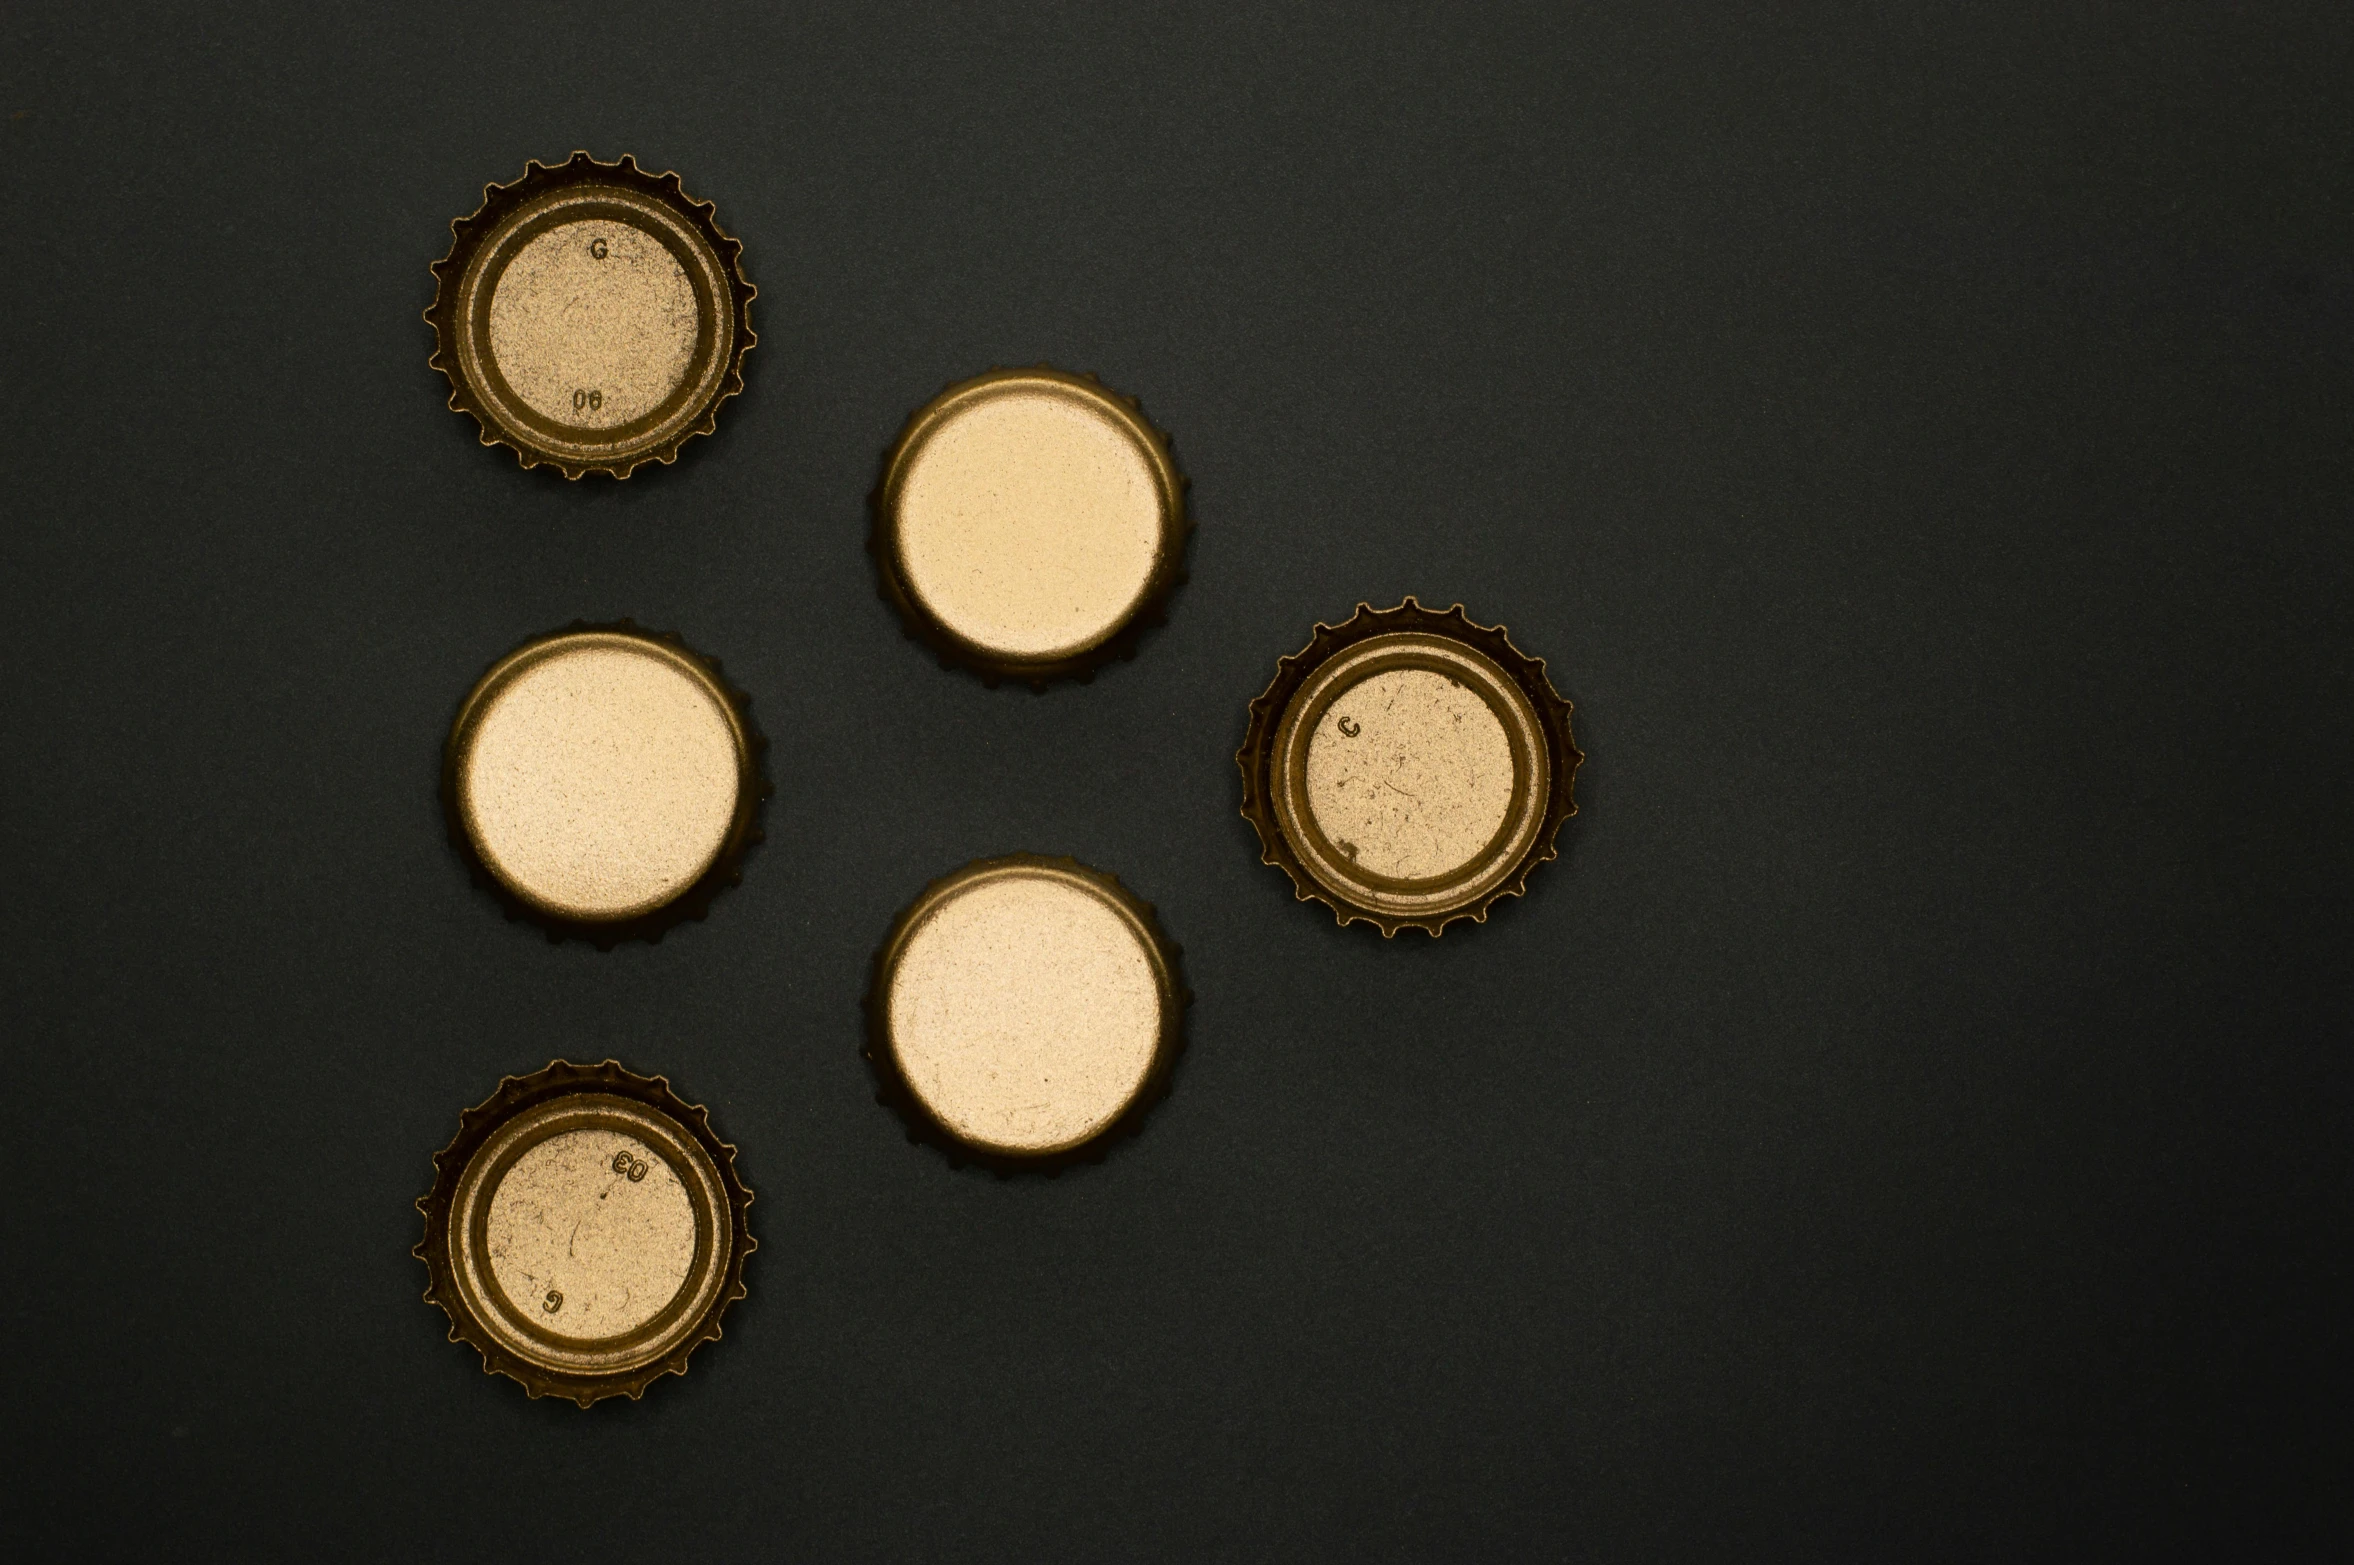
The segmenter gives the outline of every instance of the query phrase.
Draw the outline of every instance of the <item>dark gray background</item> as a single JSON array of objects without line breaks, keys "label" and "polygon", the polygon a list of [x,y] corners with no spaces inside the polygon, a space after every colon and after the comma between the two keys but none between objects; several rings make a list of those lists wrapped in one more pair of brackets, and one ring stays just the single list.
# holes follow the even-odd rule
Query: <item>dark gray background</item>
[{"label": "dark gray background", "polygon": [[[375,19],[293,4],[201,18],[42,2],[0,16],[6,960],[7,1536],[59,1556],[224,1552],[382,1558],[1554,1558],[2312,1556],[2348,1546],[2349,565],[2354,59],[2344,7],[1185,7],[454,7]],[[410,1250],[431,1154],[503,1073],[612,1054],[710,1104],[758,1195],[752,1294],[691,1372],[632,1405],[533,1404],[444,1337]],[[1387,942],[1295,902],[1236,814],[1244,705],[1315,623],[1411,592],[1509,625],[1574,700],[1589,761],[1565,857],[1484,926]],[[536,631],[621,614],[682,632],[754,693],[778,789],[744,887],[655,947],[553,947],[474,890],[442,838],[434,770],[453,706],[487,662]],[[1174,1094],[1112,1159],[1050,1181],[953,1171],[875,1105],[857,1044],[869,957],[897,907],[951,866],[1014,848],[1079,855],[1157,901],[1198,997]],[[678,170],[742,240],[759,297],[748,391],[675,468],[571,484],[480,447],[428,365],[428,270],[485,184],[580,147]],[[1036,360],[1099,373],[1173,432],[1200,526],[1170,624],[1088,687],[986,690],[910,645],[873,589],[863,505],[885,442],[947,380]]]}]

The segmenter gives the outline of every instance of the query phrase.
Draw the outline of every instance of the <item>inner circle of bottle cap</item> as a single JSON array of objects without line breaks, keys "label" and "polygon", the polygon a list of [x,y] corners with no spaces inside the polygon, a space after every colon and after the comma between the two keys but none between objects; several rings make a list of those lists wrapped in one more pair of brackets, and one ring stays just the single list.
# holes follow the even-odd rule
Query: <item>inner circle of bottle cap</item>
[{"label": "inner circle of bottle cap", "polygon": [[917,609],[987,661],[1013,670],[1071,659],[1110,639],[1134,617],[1165,575],[1178,527],[1174,477],[1148,428],[1130,407],[1089,383],[1041,372],[990,377],[952,393],[919,421],[895,458],[886,518],[896,574]]},{"label": "inner circle of bottle cap", "polygon": [[1087,876],[1040,864],[1001,866],[951,884],[919,912],[895,949],[883,998],[891,1055],[910,1092],[951,1135],[983,1150],[1017,1157],[1046,1155],[1078,1146],[1104,1131],[1137,1099],[1158,1060],[1172,1017],[1168,980],[1152,936],[1114,895]]},{"label": "inner circle of bottle cap", "polygon": [[482,863],[515,894],[541,910],[569,919],[604,922],[634,917],[672,902],[710,869],[725,846],[743,800],[744,739],[722,693],[694,662],[661,643],[624,633],[592,632],[550,638],[511,657],[487,675],[461,720],[452,775],[463,825]]},{"label": "inner circle of bottle cap", "polygon": [[661,238],[616,216],[602,216],[548,227],[525,242],[499,271],[491,287],[486,328],[490,357],[515,398],[549,422],[586,435],[613,429],[648,416],[668,401],[686,379],[705,326],[689,272]]},{"label": "inner circle of bottle cap", "polygon": [[557,1337],[587,1342],[626,1336],[655,1319],[685,1288],[696,1258],[696,1214],[686,1186],[658,1148],[620,1130],[599,1127],[564,1131],[533,1144],[507,1167],[489,1196],[486,1230],[489,1271],[512,1311]]},{"label": "inner circle of bottle cap", "polygon": [[1423,667],[1380,671],[1345,689],[1321,715],[1308,742],[1305,772],[1305,798],[1319,830],[1357,869],[1394,880],[1425,881],[1451,875],[1488,850],[1514,803],[1516,775],[1510,737],[1488,702],[1462,681]]}]

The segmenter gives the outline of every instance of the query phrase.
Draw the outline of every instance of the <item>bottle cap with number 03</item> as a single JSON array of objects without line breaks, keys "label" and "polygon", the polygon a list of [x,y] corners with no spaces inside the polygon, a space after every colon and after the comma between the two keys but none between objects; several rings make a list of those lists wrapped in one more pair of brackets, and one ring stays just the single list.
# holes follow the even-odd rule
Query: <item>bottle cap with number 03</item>
[{"label": "bottle cap with number 03", "polygon": [[712,206],[687,197],[676,173],[648,174],[629,156],[605,165],[581,151],[554,168],[532,161],[515,184],[486,186],[482,208],[454,222],[450,254],[432,266],[440,287],[426,318],[438,337],[432,362],[451,382],[450,406],[477,419],[483,444],[503,443],[515,450],[523,466],[552,465],[574,480],[592,471],[624,478],[645,461],[672,462],[686,438],[713,432],[718,403],[742,390],[742,356],[754,343],[748,313],[755,291],[740,273],[740,244],[717,227]]},{"label": "bottle cap with number 03", "polygon": [[953,386],[913,415],[889,454],[874,498],[874,543],[885,596],[900,609],[908,629],[947,661],[965,664],[992,684],[1009,678],[1041,685],[1061,677],[1086,678],[1107,659],[1132,653],[1141,628],[1159,618],[1166,594],[1179,578],[1187,528],[1183,487],[1164,435],[1145,419],[1138,405],[1091,379],[1043,368],[995,371]]},{"label": "bottle cap with number 03", "polygon": [[585,1407],[610,1396],[638,1397],[661,1374],[684,1374],[694,1348],[721,1335],[719,1319],[732,1302],[745,1296],[744,1263],[756,1246],[746,1223],[751,1194],[734,1172],[734,1149],[713,1133],[705,1109],[682,1101],[662,1078],[639,1077],[610,1060],[596,1066],[556,1062],[530,1076],[505,1078],[490,1099],[462,1113],[457,1137],[437,1156],[434,1188],[416,1204],[425,1216],[425,1237],[413,1250],[430,1271],[426,1299],[448,1313],[451,1340],[468,1342],[482,1354],[485,1370],[517,1379],[531,1396],[561,1395]]},{"label": "bottle cap with number 03", "polygon": [[1364,606],[1343,626],[1318,625],[1307,648],[1280,661],[1274,682],[1252,703],[1247,739],[1237,758],[1244,780],[1243,813],[1259,833],[1264,860],[1289,874],[1299,900],[1323,900],[1341,923],[1372,922],[1386,937],[1411,924],[1435,936],[1456,918],[1483,921],[1496,898],[1521,894],[1533,867],[1556,856],[1557,831],[1575,809],[1571,784],[1583,756],[1571,739],[1571,705],[1553,690],[1541,661],[1519,652],[1503,629],[1475,625],[1460,606],[1434,613],[1408,597],[1395,609]]},{"label": "bottle cap with number 03", "polygon": [[702,917],[716,893],[739,880],[742,857],[761,838],[756,819],[766,788],[746,698],[726,683],[716,664],[670,638],[625,623],[579,627],[530,641],[490,667],[463,702],[446,746],[443,788],[452,841],[514,916],[531,916],[558,938],[573,934],[607,947],[625,938],[654,938],[681,919]]},{"label": "bottle cap with number 03", "polygon": [[1162,934],[1153,911],[1111,876],[1064,858],[1019,854],[978,861],[932,884],[899,918],[877,960],[866,1052],[882,1083],[881,1099],[901,1110],[913,1138],[935,1141],[957,1161],[972,1160],[999,1167],[1050,1167],[1102,1147],[1111,1132],[1131,1129],[1162,1090],[1179,1043],[1185,999],[1175,948]]}]

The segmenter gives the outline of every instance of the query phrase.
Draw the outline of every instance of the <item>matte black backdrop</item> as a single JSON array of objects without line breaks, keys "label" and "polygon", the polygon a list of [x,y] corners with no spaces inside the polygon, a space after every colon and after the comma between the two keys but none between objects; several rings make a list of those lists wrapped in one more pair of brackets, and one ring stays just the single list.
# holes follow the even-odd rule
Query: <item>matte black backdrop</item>
[{"label": "matte black backdrop", "polygon": [[[213,1551],[365,1557],[1569,1557],[2309,1555],[2348,1545],[2349,440],[2354,329],[2354,63],[2345,8],[1636,8],[466,6],[373,19],[290,5],[205,18],[40,3],[0,16],[5,483],[7,1493],[0,1530],[53,1556]],[[431,1153],[503,1073],[612,1054],[710,1104],[759,1194],[751,1296],[692,1370],[632,1405],[533,1404],[444,1337],[410,1250]],[[1411,592],[1507,623],[1575,701],[1590,759],[1566,856],[1484,926],[1387,942],[1295,903],[1235,812],[1245,704],[1316,621]],[[441,836],[434,771],[454,703],[492,657],[580,615],[678,628],[754,693],[779,789],[744,887],[655,947],[553,947],[471,888]],[[1157,901],[1198,997],[1174,1095],[1111,1160],[1048,1182],[952,1171],[875,1105],[856,1044],[871,950],[928,877],[1013,848],[1077,854]],[[745,394],[675,468],[571,484],[479,446],[427,365],[428,266],[486,183],[581,147],[678,170],[746,245],[760,337]],[[986,690],[910,645],[873,589],[863,505],[885,442],[947,380],[1036,360],[1101,373],[1174,433],[1200,527],[1171,623],[1088,687]]]}]

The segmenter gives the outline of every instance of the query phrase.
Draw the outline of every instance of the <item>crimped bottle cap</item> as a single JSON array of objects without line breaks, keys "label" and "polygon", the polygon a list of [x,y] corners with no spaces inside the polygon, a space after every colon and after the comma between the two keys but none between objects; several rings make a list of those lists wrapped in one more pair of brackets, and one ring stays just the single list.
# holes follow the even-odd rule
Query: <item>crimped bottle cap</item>
[{"label": "crimped bottle cap", "polygon": [[911,632],[991,681],[1081,676],[1134,646],[1131,630],[1154,617],[1178,575],[1186,529],[1182,483],[1163,435],[1144,418],[1137,404],[1090,379],[1041,369],[995,371],[952,387],[913,416],[888,457],[876,497],[876,546],[886,594],[904,614]]},{"label": "crimped bottle cap", "polygon": [[453,223],[452,251],[432,268],[440,286],[426,318],[438,336],[433,362],[452,382],[450,406],[477,419],[483,444],[506,443],[527,468],[546,462],[575,479],[594,470],[625,478],[644,461],[671,462],[687,437],[712,432],[718,403],[741,390],[741,356],[754,344],[748,309],[755,292],[739,270],[740,244],[716,227],[712,206],[686,197],[676,174],[648,175],[628,156],[608,165],[579,152],[553,169],[533,161],[515,184],[487,187],[481,209]]},{"label": "crimped bottle cap", "polygon": [[758,836],[754,820],[764,788],[743,698],[726,685],[715,666],[672,639],[618,626],[574,629],[533,640],[493,665],[463,703],[447,746],[444,790],[454,839],[490,886],[558,933],[579,933],[607,944],[625,936],[656,934],[679,916],[699,916],[717,890],[738,878],[742,853]]},{"label": "crimped bottle cap", "polygon": [[1558,827],[1575,812],[1572,783],[1583,756],[1571,740],[1571,705],[1553,690],[1541,661],[1522,655],[1502,629],[1474,625],[1459,605],[1437,614],[1408,597],[1397,608],[1376,611],[1366,604],[1342,627],[1319,624],[1307,649],[1280,661],[1276,679],[1252,705],[1249,734],[1237,759],[1245,780],[1244,814],[1260,834],[1264,861],[1287,871],[1301,900],[1324,900],[1340,922],[1370,921],[1387,936],[1410,924],[1437,936],[1455,918],[1483,921],[1497,897],[1521,894],[1534,865],[1555,857]]},{"label": "crimped bottle cap", "polygon": [[1071,861],[1024,854],[976,862],[932,884],[900,918],[879,958],[870,1007],[870,1058],[913,1128],[961,1156],[1007,1164],[1035,1164],[1069,1156],[1137,1116],[1163,1084],[1178,1042],[1185,999],[1174,948],[1162,935],[1152,910],[1107,875]]},{"label": "crimped bottle cap", "polygon": [[660,1374],[684,1374],[693,1349],[720,1336],[719,1317],[744,1292],[744,1261],[756,1246],[745,1223],[751,1195],[733,1171],[734,1150],[711,1131],[705,1109],[680,1100],[663,1079],[635,1076],[611,1060],[594,1066],[558,1062],[528,1077],[504,1079],[491,1098],[462,1114],[459,1135],[436,1158],[437,1182],[418,1203],[427,1227],[415,1253],[430,1269],[426,1298],[450,1316],[452,1338],[478,1348],[487,1372],[509,1375],[533,1397],[557,1394],[587,1406],[608,1396],[638,1396]]}]

